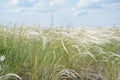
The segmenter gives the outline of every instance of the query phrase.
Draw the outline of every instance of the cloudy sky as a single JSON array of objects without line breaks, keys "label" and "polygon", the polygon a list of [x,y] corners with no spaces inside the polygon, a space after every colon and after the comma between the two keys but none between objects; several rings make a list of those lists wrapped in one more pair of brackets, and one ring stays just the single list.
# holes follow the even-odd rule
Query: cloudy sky
[{"label": "cloudy sky", "polygon": [[52,25],[63,26],[100,26],[114,26],[112,25],[120,26],[120,0],[0,0],[0,23],[12,23],[21,24],[25,23],[32,24],[34,23],[35,24],[47,25],[50,26],[52,22],[54,24]]}]

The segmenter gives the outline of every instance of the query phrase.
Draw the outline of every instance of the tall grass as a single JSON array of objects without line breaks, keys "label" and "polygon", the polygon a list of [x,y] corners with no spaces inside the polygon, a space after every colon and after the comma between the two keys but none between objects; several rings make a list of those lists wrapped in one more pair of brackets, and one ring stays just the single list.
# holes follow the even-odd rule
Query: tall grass
[{"label": "tall grass", "polygon": [[[105,77],[99,80],[120,80],[120,28],[100,28],[92,29],[88,28],[84,29],[78,28],[71,29],[67,28],[54,28],[44,29],[33,27],[25,27],[9,28],[5,28],[1,26],[0,29],[0,56],[5,56],[5,60],[0,62],[1,71],[0,69],[0,75],[4,75],[8,73],[15,73],[19,75],[22,79],[23,80],[57,80],[56,76],[57,76],[59,72],[65,69],[70,69],[79,74],[82,80],[85,80],[90,77],[90,78],[98,77],[98,75],[103,77]],[[97,75],[93,77],[92,77],[93,75]],[[96,78],[97,79],[92,79],[94,80],[98,79]]]}]

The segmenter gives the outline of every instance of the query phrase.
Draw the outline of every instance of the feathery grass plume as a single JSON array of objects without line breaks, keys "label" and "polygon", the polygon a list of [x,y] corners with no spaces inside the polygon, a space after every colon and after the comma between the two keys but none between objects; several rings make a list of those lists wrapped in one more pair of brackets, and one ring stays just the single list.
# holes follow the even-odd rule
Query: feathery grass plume
[{"label": "feathery grass plume", "polygon": [[13,73],[8,73],[8,74],[1,76],[0,75],[0,80],[5,80],[9,79],[22,80],[19,76]]},{"label": "feathery grass plume", "polygon": [[[104,76],[108,80],[120,80],[120,28],[97,28],[93,29],[89,28],[71,28],[73,29],[67,28],[52,28],[40,29],[35,27],[35,26],[31,27],[23,26],[22,28],[18,27],[17,28],[5,27],[0,27],[0,55],[5,55],[5,59],[4,57],[0,58],[0,65],[2,69],[1,71],[0,69],[0,75],[2,75],[10,72],[19,74],[23,80],[55,80],[56,75],[55,77],[57,71],[62,71],[70,72],[70,70],[63,70],[63,68],[71,69],[74,70],[72,74],[72,70],[70,75],[75,76],[74,71],[78,71],[77,72],[81,78],[81,74],[86,73],[86,77],[87,75],[92,76],[94,76],[90,74],[95,74],[99,76]],[[84,79],[85,75],[84,74],[82,80],[86,80],[88,79]],[[99,67],[102,68],[102,71],[99,70]],[[87,74],[89,71],[95,73],[91,73]]]},{"label": "feathery grass plume", "polygon": [[71,69],[65,69],[61,70],[60,72],[58,72],[56,76],[57,80],[79,80],[80,79],[80,75],[78,73]]},{"label": "feathery grass plume", "polygon": [[87,73],[83,73],[82,76],[83,74],[86,79],[87,80],[108,80],[106,77],[100,74],[94,73],[89,73],[91,72]]},{"label": "feathery grass plume", "polygon": [[3,55],[1,57],[0,55],[0,60],[2,63],[5,59],[5,56]]}]

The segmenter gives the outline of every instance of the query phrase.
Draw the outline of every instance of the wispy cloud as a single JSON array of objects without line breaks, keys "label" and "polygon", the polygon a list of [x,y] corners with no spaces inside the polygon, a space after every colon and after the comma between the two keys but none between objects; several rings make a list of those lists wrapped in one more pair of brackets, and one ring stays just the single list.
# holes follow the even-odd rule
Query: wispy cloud
[{"label": "wispy cloud", "polygon": [[19,13],[23,10],[21,7],[20,7],[17,7],[13,8],[7,9],[6,13],[16,13],[14,14]]},{"label": "wispy cloud", "polygon": [[28,2],[37,2],[39,0],[28,0]]},{"label": "wispy cloud", "polygon": [[17,6],[20,2],[20,0],[12,0],[7,4],[10,6]]},{"label": "wispy cloud", "polygon": [[86,13],[87,11],[87,9],[84,9],[78,10],[74,8],[72,8],[71,11],[73,16],[81,15]]},{"label": "wispy cloud", "polygon": [[[29,0],[25,1],[21,0],[10,0],[6,2],[7,3],[3,2],[6,4],[2,5],[3,9],[2,12],[7,13],[20,13],[22,10],[22,13],[20,14],[25,15],[31,15],[42,12],[47,12],[55,10],[53,11],[55,11],[61,8],[61,5],[66,3],[68,0]],[[29,6],[22,6],[22,3],[27,4],[31,3],[30,4],[32,3],[32,5],[28,7]]]},{"label": "wispy cloud", "polygon": [[55,11],[61,8],[58,8],[58,5],[61,5],[67,2],[67,0],[59,0],[45,1],[40,0],[42,1],[35,0],[31,0],[34,1],[36,1],[33,6],[28,8],[24,9],[23,15],[28,15],[28,16],[42,12],[52,12],[54,10]]},{"label": "wispy cloud", "polygon": [[63,4],[68,1],[66,0],[54,0],[50,1],[49,5],[52,6]]},{"label": "wispy cloud", "polygon": [[106,4],[102,4],[103,9],[104,8],[106,8],[109,9],[107,8],[112,9],[120,9],[120,2],[114,2],[112,3]]},{"label": "wispy cloud", "polygon": [[72,12],[74,16],[87,12],[87,8],[88,8],[94,3],[100,2],[102,0],[80,0],[77,5],[73,8],[72,7]]},{"label": "wispy cloud", "polygon": [[[108,23],[112,24],[111,22],[120,24],[119,20],[120,21],[118,16],[120,16],[120,0],[0,0],[0,14],[1,14],[0,18],[4,17],[3,18],[3,20],[5,15],[8,21],[15,18],[15,23],[17,18],[18,21],[21,19],[21,21],[26,19],[32,22],[32,21],[35,22],[34,20],[39,21],[38,18],[41,18],[45,20],[45,21],[42,20],[39,22],[47,24],[46,23],[47,21],[49,25],[49,21],[48,17],[50,17],[51,12],[54,12],[54,18],[56,23],[65,23],[65,21],[62,19],[66,19],[66,22],[71,20],[74,20],[74,24],[76,25],[78,24],[85,25],[93,25],[94,23],[98,25],[101,21],[102,23],[100,24]],[[86,24],[86,21],[90,23],[88,23]]]},{"label": "wispy cloud", "polygon": [[27,16],[37,13],[45,8],[45,7],[44,3],[40,2],[37,3],[33,5],[35,6],[33,6],[28,8],[24,8],[24,13],[23,11],[22,15],[29,15]]},{"label": "wispy cloud", "polygon": [[7,0],[5,1],[1,1],[0,3],[0,7],[7,8],[19,6],[17,5],[20,4],[21,1],[19,0]]},{"label": "wispy cloud", "polygon": [[10,0],[8,1],[3,1],[1,6],[0,4],[1,8],[2,6],[1,13],[17,13],[21,12],[23,8],[17,5],[21,4],[20,3],[20,0]]},{"label": "wispy cloud", "polygon": [[91,5],[93,3],[99,2],[101,0],[80,0],[77,6],[77,8],[82,8],[87,7]]}]

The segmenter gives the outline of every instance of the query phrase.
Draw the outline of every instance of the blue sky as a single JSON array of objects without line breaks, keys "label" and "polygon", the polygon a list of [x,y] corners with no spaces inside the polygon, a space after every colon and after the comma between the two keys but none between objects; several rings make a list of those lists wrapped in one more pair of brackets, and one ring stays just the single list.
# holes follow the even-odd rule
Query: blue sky
[{"label": "blue sky", "polygon": [[58,26],[76,26],[74,27],[84,26],[88,27],[90,26],[94,26],[98,27],[103,26],[114,26],[112,25],[120,26],[120,0],[0,0],[0,23],[9,23],[24,24],[22,23],[29,24],[37,24],[50,26],[52,21],[51,18],[53,14],[53,25]]}]

